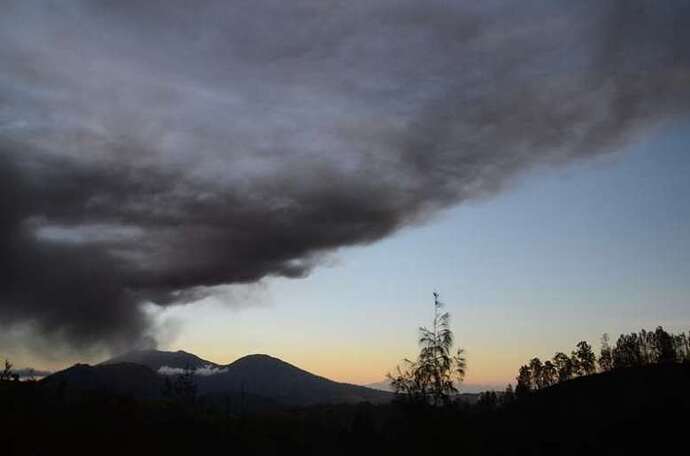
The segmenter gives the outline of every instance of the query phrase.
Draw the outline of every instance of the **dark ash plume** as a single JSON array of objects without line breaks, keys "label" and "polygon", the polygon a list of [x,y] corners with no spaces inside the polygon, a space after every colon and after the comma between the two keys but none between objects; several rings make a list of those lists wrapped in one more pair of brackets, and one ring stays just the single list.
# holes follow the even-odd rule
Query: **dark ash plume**
[{"label": "dark ash plume", "polygon": [[70,1],[56,7],[49,2],[6,1],[0,15],[0,314],[1,323],[31,322],[43,336],[65,340],[75,347],[143,345],[148,324],[140,304],[151,301],[162,306],[191,300],[218,284],[254,282],[266,276],[304,277],[323,253],[344,246],[374,242],[434,211],[500,190],[516,174],[535,165],[554,165],[613,151],[666,120],[687,115],[690,105],[690,8],[687,1],[482,2],[480,6],[444,1],[218,1],[198,2]]}]

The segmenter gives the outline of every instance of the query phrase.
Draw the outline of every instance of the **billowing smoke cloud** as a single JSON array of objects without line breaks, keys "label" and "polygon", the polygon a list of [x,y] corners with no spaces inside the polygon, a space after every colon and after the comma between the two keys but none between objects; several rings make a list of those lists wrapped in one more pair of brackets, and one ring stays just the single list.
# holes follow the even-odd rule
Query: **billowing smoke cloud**
[{"label": "billowing smoke cloud", "polygon": [[148,324],[140,304],[151,301],[161,306],[193,300],[219,284],[250,283],[267,276],[304,277],[323,254],[339,247],[376,241],[440,209],[500,190],[517,173],[536,165],[554,165],[613,151],[667,119],[686,115],[690,106],[690,10],[688,1],[494,1],[390,0],[116,1],[4,1],[0,18],[0,318],[3,323],[30,323],[45,337],[66,340],[74,347],[144,345]]}]

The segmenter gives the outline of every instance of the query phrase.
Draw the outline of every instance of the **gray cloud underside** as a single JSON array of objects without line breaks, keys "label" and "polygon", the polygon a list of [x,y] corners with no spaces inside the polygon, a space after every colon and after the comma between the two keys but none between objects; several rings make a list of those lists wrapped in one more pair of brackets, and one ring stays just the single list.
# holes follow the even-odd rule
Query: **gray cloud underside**
[{"label": "gray cloud underside", "polygon": [[301,277],[317,264],[320,255],[338,247],[373,242],[440,209],[498,191],[516,174],[535,165],[554,165],[615,150],[661,122],[688,114],[690,100],[690,9],[688,1],[478,2],[420,1],[90,1],[30,2],[2,1],[0,21],[0,316],[5,323],[30,321],[44,336],[64,338],[75,346],[138,344],[148,326],[139,304],[148,300],[163,305],[189,300],[213,285],[252,282],[267,276]]}]

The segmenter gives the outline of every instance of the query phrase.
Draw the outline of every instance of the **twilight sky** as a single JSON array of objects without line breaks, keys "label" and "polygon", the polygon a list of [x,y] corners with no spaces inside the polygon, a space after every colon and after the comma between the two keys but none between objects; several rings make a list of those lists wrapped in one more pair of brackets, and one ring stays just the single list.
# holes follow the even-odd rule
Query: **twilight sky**
[{"label": "twilight sky", "polygon": [[356,382],[378,381],[401,357],[414,354],[415,329],[431,315],[431,291],[438,288],[453,315],[459,341],[467,347],[471,370],[469,383],[506,383],[526,357],[570,349],[578,339],[663,324],[673,330],[687,327],[690,266],[689,144],[690,136],[690,4],[686,1],[481,2],[481,7],[458,1],[120,1],[4,2],[0,21],[0,350],[19,364],[53,367],[135,347],[183,348],[222,363],[250,352],[266,352],[326,376]]}]

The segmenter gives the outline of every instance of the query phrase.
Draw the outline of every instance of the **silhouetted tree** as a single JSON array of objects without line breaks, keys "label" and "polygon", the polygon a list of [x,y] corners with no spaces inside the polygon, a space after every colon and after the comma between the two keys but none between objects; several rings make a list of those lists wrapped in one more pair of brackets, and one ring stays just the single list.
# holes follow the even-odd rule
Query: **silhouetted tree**
[{"label": "silhouetted tree", "polygon": [[653,363],[657,362],[658,357],[656,349],[655,334],[642,329],[638,335],[637,338],[639,357],[639,362],[641,365]]},{"label": "silhouetted tree", "polygon": [[690,362],[690,337],[683,333],[674,336],[674,349],[676,353],[678,363],[679,362]]},{"label": "silhouetted tree", "polygon": [[547,387],[551,386],[558,382],[558,371],[553,363],[549,360],[544,362],[542,369],[542,376],[541,374],[542,382],[542,386]]},{"label": "silhouetted tree", "polygon": [[656,353],[656,362],[663,363],[676,362],[676,354],[673,337],[660,326],[655,329],[654,338]]},{"label": "silhouetted tree", "polygon": [[667,332],[660,326],[652,332],[642,330],[638,333],[623,334],[618,339],[616,345],[611,351],[612,364],[614,368],[620,368],[640,366],[648,364],[682,362],[688,359],[688,343],[687,338],[684,334],[674,335]]},{"label": "silhouetted tree", "polygon": [[7,360],[5,360],[4,364],[4,368],[2,372],[0,372],[0,381],[4,381],[17,380],[18,376],[12,372],[13,365]]},{"label": "silhouetted tree", "polygon": [[643,329],[638,333],[623,334],[618,339],[614,348],[610,348],[608,334],[602,334],[600,354],[597,358],[588,342],[580,341],[570,356],[560,352],[555,354],[552,361],[541,362],[538,358],[534,358],[526,365],[521,367],[517,379],[516,393],[524,394],[529,391],[550,386],[556,383],[568,380],[576,376],[591,375],[596,372],[598,363],[600,371],[604,372],[621,368],[640,366],[657,363],[690,362],[690,337],[682,333],[675,335],[667,332],[660,326],[652,332]]},{"label": "silhouetted tree", "polygon": [[516,383],[515,394],[517,398],[523,397],[529,394],[532,390],[532,376],[530,368],[528,365],[524,365],[519,369],[519,373],[516,379]]},{"label": "silhouetted tree", "polygon": [[576,351],[572,351],[570,357],[571,362],[572,376],[575,377],[582,376],[584,372],[583,371],[582,367],[580,364]]},{"label": "silhouetted tree", "polygon": [[536,357],[530,360],[529,365],[531,376],[531,384],[534,389],[541,389],[543,386],[543,382],[542,375],[543,367],[542,363],[540,359]]},{"label": "silhouetted tree", "polygon": [[616,369],[620,368],[640,366],[643,365],[642,358],[640,351],[640,338],[637,333],[626,334],[620,335],[613,350],[613,365]]},{"label": "silhouetted tree", "polygon": [[515,398],[515,394],[513,388],[511,384],[508,384],[506,388],[504,393],[501,398],[501,402],[503,405],[511,403]]},{"label": "silhouetted tree", "polygon": [[442,304],[439,299],[439,294],[434,291],[434,317],[431,329],[419,327],[419,338],[420,352],[416,361],[405,360],[406,368],[402,369],[398,366],[395,375],[388,375],[395,393],[413,400],[422,400],[427,403],[437,406],[449,403],[451,395],[457,391],[456,384],[460,383],[464,378],[466,370],[466,362],[463,349],[458,349],[455,354],[451,353],[454,342],[453,334],[450,328],[450,315],[446,312],[441,314]]},{"label": "silhouetted tree", "polygon": [[609,339],[608,334],[604,333],[601,339],[601,344],[599,360],[598,359],[599,368],[602,372],[606,372],[613,369],[613,363],[612,352],[611,348],[609,344]]},{"label": "silhouetted tree", "polygon": [[498,397],[495,391],[487,391],[480,393],[480,395],[477,403],[479,407],[487,410],[491,410],[496,408],[498,404]]},{"label": "silhouetted tree", "polygon": [[578,360],[578,365],[581,375],[590,375],[596,372],[596,357],[593,351],[591,346],[586,341],[582,341],[577,344],[576,356]]},{"label": "silhouetted tree", "polygon": [[559,352],[554,355],[553,359],[553,363],[557,370],[558,374],[558,381],[561,382],[571,379],[573,376],[573,367],[571,358],[561,352]]},{"label": "silhouetted tree", "polygon": [[404,358],[405,367],[397,366],[395,374],[388,373],[387,376],[391,383],[391,387],[397,396],[405,399],[410,402],[418,402],[422,403],[427,400],[428,390],[428,385],[425,378],[417,375],[417,367],[416,362]]}]

